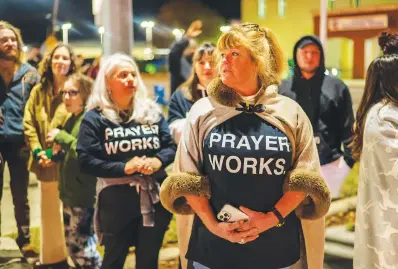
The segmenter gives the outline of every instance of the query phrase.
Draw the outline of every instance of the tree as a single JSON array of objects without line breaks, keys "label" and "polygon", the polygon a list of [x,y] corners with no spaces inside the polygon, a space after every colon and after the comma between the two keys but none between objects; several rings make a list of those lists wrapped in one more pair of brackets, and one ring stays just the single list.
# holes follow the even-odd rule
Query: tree
[{"label": "tree", "polygon": [[198,42],[207,41],[215,43],[221,33],[219,27],[225,23],[225,19],[215,11],[204,5],[194,0],[170,0],[161,7],[157,20],[160,24],[166,25],[170,28],[155,34],[154,38],[154,42],[157,47],[169,47],[174,40],[174,37],[171,31],[175,28],[180,28],[186,30],[193,20],[199,19],[203,21],[203,33],[197,38]]}]

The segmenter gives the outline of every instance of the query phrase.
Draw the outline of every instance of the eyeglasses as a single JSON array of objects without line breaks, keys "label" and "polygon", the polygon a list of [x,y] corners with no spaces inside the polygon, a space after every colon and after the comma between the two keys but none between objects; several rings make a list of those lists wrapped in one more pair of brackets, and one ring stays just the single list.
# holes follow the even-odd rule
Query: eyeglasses
[{"label": "eyeglasses", "polygon": [[251,29],[259,31],[261,30],[259,25],[258,24],[250,23],[246,23],[242,24],[242,27],[249,29]]},{"label": "eyeglasses", "polygon": [[70,97],[74,97],[78,95],[79,93],[79,91],[77,90],[73,90],[65,91],[67,90],[62,90],[61,89],[60,94],[63,98],[66,94],[69,94]]}]

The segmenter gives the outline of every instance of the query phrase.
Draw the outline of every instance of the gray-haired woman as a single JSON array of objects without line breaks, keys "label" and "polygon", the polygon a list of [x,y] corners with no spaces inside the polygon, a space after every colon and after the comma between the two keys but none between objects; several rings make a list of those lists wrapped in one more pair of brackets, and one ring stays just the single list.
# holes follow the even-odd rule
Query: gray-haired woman
[{"label": "gray-haired woman", "polygon": [[171,214],[164,209],[159,202],[158,194],[159,184],[165,179],[166,175],[164,168],[174,160],[176,148],[169,132],[168,125],[157,105],[146,98],[146,90],[136,64],[129,56],[121,54],[114,54],[107,59],[101,68],[96,79],[92,94],[88,102],[88,110],[81,124],[78,140],[77,152],[82,172],[98,177],[97,186],[97,204],[95,220],[96,231],[101,242],[105,247],[105,253],[102,268],[116,269],[122,268],[130,246],[134,245],[136,249],[136,268],[146,269],[157,268],[158,258],[158,253],[171,218]]}]

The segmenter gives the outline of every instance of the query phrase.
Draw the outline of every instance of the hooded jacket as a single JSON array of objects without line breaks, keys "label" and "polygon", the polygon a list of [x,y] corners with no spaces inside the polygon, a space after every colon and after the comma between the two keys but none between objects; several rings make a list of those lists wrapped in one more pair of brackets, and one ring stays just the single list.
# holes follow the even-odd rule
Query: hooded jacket
[{"label": "hooded jacket", "polygon": [[[177,214],[192,214],[192,210],[182,197],[189,194],[208,198],[216,213],[225,202],[254,208],[258,211],[267,212],[280,198],[286,191],[300,191],[308,194],[306,201],[286,218],[285,228],[273,228],[261,235],[255,248],[250,244],[244,245],[232,244],[209,233],[200,220],[196,218],[190,235],[191,217],[187,217],[188,227],[179,227],[180,250],[184,254],[187,248],[187,238],[191,237],[187,257],[212,268],[263,268],[266,261],[268,268],[280,268],[294,264],[292,268],[321,268],[323,263],[324,231],[324,217],[330,205],[330,192],[320,173],[320,165],[310,122],[304,112],[294,101],[278,94],[276,84],[260,90],[256,103],[245,109],[239,104],[243,101],[239,95],[216,78],[207,88],[209,97],[203,98],[194,104],[189,115],[177,152],[173,174],[162,183],[160,194],[161,201],[165,208]],[[279,162],[280,166],[273,161]]]},{"label": "hooded jacket", "polygon": [[[323,49],[320,40],[315,36],[303,36],[296,44],[294,48],[294,60],[295,66],[293,78],[282,82],[279,90],[279,94],[289,97],[299,103],[310,119],[313,128],[319,154],[321,165],[330,163],[343,156],[347,164],[352,167],[355,162],[352,157],[351,151],[348,147],[353,138],[353,132],[354,116],[352,100],[348,87],[340,80],[334,77],[325,74],[325,58]],[[297,51],[302,40],[311,40],[320,50],[320,64],[314,76],[308,80],[303,77],[300,69],[297,63]],[[342,143],[344,150],[342,150]]]},{"label": "hooded jacket", "polygon": [[24,143],[24,132],[23,123],[24,109],[33,87],[39,82],[39,76],[36,69],[27,63],[23,63],[20,67],[18,71],[16,72],[12,81],[8,87],[4,83],[4,82],[0,75],[0,106],[1,112],[4,118],[4,124],[0,125],[0,142]]}]

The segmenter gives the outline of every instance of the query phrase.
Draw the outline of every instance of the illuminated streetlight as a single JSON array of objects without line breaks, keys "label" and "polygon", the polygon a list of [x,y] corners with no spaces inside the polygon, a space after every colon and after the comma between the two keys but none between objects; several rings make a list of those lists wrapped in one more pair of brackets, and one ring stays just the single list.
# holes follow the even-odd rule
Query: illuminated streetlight
[{"label": "illuminated streetlight", "polygon": [[177,29],[177,28],[172,31],[172,32],[176,39],[177,40],[181,39],[185,31],[182,29]]},{"label": "illuminated streetlight", "polygon": [[224,33],[230,30],[231,28],[231,26],[225,25],[220,27],[220,31]]},{"label": "illuminated streetlight", "polygon": [[68,30],[72,28],[72,24],[70,23],[64,23],[66,24],[62,24],[61,28],[63,32],[63,42],[64,44],[68,44]]},{"label": "illuminated streetlight", "polygon": [[141,23],[141,27],[145,28],[146,32],[146,45],[148,48],[152,48],[152,29],[155,25],[156,24],[152,21],[144,21]]},{"label": "illuminated streetlight", "polygon": [[100,26],[98,29],[98,32],[100,35],[101,44],[103,44],[103,36],[105,32],[105,30],[104,26]]},{"label": "illuminated streetlight", "polygon": [[23,53],[24,52],[27,52],[28,50],[28,48],[25,44],[22,48]]}]

